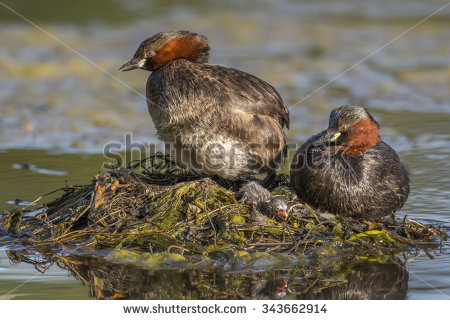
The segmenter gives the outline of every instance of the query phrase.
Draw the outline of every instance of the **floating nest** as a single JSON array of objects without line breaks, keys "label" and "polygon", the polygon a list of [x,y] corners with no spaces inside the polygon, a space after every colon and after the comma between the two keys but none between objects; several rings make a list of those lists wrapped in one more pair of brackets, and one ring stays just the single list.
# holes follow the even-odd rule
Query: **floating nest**
[{"label": "floating nest", "polygon": [[46,246],[62,246],[75,248],[79,250],[98,250],[103,248],[124,249],[138,253],[146,252],[151,254],[162,253],[187,255],[192,254],[201,255],[215,259],[241,257],[253,252],[278,252],[299,255],[310,254],[317,257],[336,255],[338,248],[358,250],[359,254],[364,250],[383,252],[418,246],[437,245],[446,239],[446,233],[438,227],[428,225],[406,218],[400,219],[392,217],[373,222],[341,221],[315,211],[299,201],[290,187],[286,175],[278,175],[269,188],[273,194],[284,198],[290,204],[287,221],[268,219],[263,225],[255,223],[252,219],[253,206],[242,203],[236,199],[236,192],[244,181],[228,181],[219,179],[203,178],[188,172],[176,165],[174,161],[162,154],[157,154],[143,160],[131,163],[128,168],[113,168],[108,172],[97,175],[90,184],[64,187],[51,193],[62,192],[61,196],[32,213],[17,208],[6,213],[0,219],[0,235],[3,243],[18,242],[22,245],[31,248]]}]

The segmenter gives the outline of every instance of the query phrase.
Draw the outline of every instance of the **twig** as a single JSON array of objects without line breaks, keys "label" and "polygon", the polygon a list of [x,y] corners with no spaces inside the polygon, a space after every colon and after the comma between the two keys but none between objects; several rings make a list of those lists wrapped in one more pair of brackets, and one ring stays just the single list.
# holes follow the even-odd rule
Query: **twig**
[{"label": "twig", "polygon": [[265,251],[267,253],[271,252],[280,248],[281,246],[282,245],[277,245],[279,246],[276,246],[272,248]]},{"label": "twig", "polygon": [[[307,240],[303,243],[305,244],[302,254],[304,255],[306,250],[306,248],[309,242],[309,240],[308,238],[312,230],[324,224],[322,222],[317,225],[312,227],[308,232],[304,238]],[[297,243],[294,248],[290,253],[295,252],[298,248],[298,246],[302,243],[298,242]]]},{"label": "twig", "polygon": [[167,250],[168,253],[171,254],[171,249],[175,248],[180,250],[181,251],[181,255],[183,255],[185,250],[186,249],[180,246],[172,245],[168,247]]},{"label": "twig", "polygon": [[205,213],[208,218],[213,230],[214,236],[214,247],[217,248],[217,233],[214,225],[209,215],[207,207],[207,192],[208,186],[205,186],[203,193],[204,209]]},{"label": "twig", "polygon": [[68,259],[64,257],[59,255],[55,255],[55,257],[63,261],[66,266],[73,272],[74,272],[77,277],[82,281],[84,285],[89,285],[89,281],[87,280],[83,277],[80,274],[76,269],[71,266],[72,262]]},{"label": "twig", "polygon": [[247,245],[250,246],[270,246],[287,245],[291,245],[295,243],[291,242],[275,242],[273,243],[251,243]]},{"label": "twig", "polygon": [[288,231],[290,235],[291,236],[294,243],[297,244],[297,242],[294,236],[290,230],[289,226],[286,224],[286,226],[285,224],[286,228]]},{"label": "twig", "polygon": [[[56,243],[67,241],[71,239],[87,235],[102,236],[116,237],[133,236],[144,236],[149,235],[151,234],[147,232],[139,233],[120,234],[108,233],[102,233],[87,231],[84,232],[79,234],[78,234],[65,238],[60,239],[56,241],[40,242],[36,241],[34,242],[39,242],[33,245],[34,247],[46,245],[52,245]],[[166,231],[162,230],[154,230],[156,231],[152,231],[152,233],[163,233]]]},{"label": "twig", "polygon": [[303,205],[308,209],[311,214],[312,212],[312,214],[317,221],[318,222],[320,223],[320,221],[315,213],[315,210],[313,209],[305,203]]},{"label": "twig", "polygon": [[406,219],[407,215],[405,215],[403,219],[403,223],[402,224],[404,231],[407,236],[407,238],[411,240],[410,234],[409,233],[407,229],[406,223]]},{"label": "twig", "polygon": [[399,241],[399,242],[417,246],[418,245],[435,245],[435,243],[433,242],[417,240],[409,239],[401,236],[385,228],[384,226],[380,225],[380,226],[382,229],[384,231],[391,237]]}]

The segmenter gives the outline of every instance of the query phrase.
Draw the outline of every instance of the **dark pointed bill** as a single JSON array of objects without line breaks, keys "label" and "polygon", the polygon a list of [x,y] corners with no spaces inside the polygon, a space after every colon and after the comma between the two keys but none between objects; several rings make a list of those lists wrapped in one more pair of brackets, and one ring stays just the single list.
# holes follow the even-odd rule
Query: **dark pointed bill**
[{"label": "dark pointed bill", "polygon": [[142,67],[145,63],[145,59],[138,59],[134,58],[132,59],[120,67],[119,70],[120,71],[125,72],[123,71],[128,71],[136,69]]},{"label": "dark pointed bill", "polygon": [[335,141],[341,134],[342,133],[338,132],[326,131],[320,138],[312,143],[313,146],[316,146],[325,145]]}]

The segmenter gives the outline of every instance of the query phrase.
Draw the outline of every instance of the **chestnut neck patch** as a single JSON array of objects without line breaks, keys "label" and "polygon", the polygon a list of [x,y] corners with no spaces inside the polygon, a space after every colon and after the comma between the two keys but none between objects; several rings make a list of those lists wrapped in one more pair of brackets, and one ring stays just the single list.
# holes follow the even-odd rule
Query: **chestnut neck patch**
[{"label": "chestnut neck patch", "polygon": [[161,68],[168,63],[174,60],[179,59],[184,59],[194,61],[199,54],[200,50],[206,47],[206,44],[200,37],[196,36],[189,35],[182,37],[176,37],[169,42],[160,49],[153,58],[153,62],[155,69]]},{"label": "chestnut neck patch", "polygon": [[375,122],[368,118],[365,118],[356,123],[351,130],[348,135],[345,145],[348,148],[345,153],[357,156],[365,152],[369,149],[377,145],[380,140],[378,130],[378,126]]}]

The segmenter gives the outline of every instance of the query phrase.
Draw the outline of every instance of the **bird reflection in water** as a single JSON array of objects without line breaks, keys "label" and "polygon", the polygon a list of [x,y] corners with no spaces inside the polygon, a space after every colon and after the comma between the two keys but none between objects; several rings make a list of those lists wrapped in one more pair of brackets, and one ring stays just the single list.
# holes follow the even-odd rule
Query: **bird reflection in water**
[{"label": "bird reflection in water", "polygon": [[[191,269],[184,268],[150,269],[144,265],[140,267],[132,265],[118,264],[95,259],[91,257],[75,257],[47,256],[48,261],[70,271],[72,275],[90,288],[90,294],[97,299],[254,299],[258,300],[269,299],[303,299],[307,300],[322,299],[405,299],[408,286],[408,273],[404,263],[393,255],[384,262],[351,259],[350,262],[339,261],[328,268],[310,265],[294,266],[287,268],[257,272],[253,270],[234,270],[230,272],[213,268]],[[10,259],[30,263],[39,263],[42,269],[44,259],[37,262],[16,251],[9,251]]]}]

